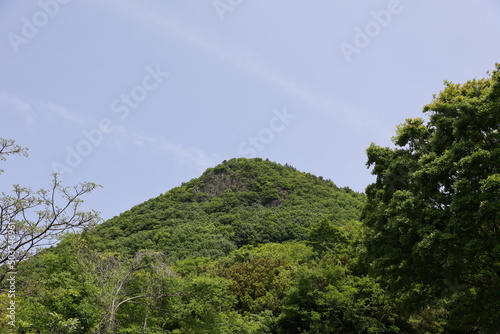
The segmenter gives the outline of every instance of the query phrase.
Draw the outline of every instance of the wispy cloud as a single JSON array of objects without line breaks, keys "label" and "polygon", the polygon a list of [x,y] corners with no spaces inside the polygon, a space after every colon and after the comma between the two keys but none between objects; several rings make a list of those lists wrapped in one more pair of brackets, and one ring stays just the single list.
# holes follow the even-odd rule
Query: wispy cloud
[{"label": "wispy cloud", "polygon": [[66,108],[57,105],[52,102],[43,102],[42,105],[43,109],[51,114],[61,118],[66,121],[68,121],[72,123],[75,123],[82,126],[86,124],[85,120],[82,119],[77,116]]},{"label": "wispy cloud", "polygon": [[[179,42],[195,48],[208,55],[219,59],[267,83],[284,92],[302,100],[310,105],[317,111],[349,121],[350,113],[360,113],[349,106],[329,97],[319,95],[312,90],[288,78],[257,59],[241,51],[205,37],[191,28],[173,19],[166,16],[164,10],[133,1],[114,0],[105,3],[125,17],[133,20],[142,26],[149,27],[162,38],[174,39]],[[364,119],[370,115],[363,115]]]},{"label": "wispy cloud", "polygon": [[197,148],[187,148],[182,145],[169,142],[161,137],[159,143],[159,144],[162,149],[169,153],[173,156],[175,161],[185,164],[185,163],[192,164],[203,170],[209,167],[213,166],[222,160],[215,155],[208,155],[203,151]]},{"label": "wispy cloud", "polygon": [[80,118],[65,107],[59,106],[52,102],[32,101],[31,103],[26,101],[15,95],[4,91],[0,91],[0,111],[7,112],[21,118],[27,125],[31,127],[35,126],[37,117],[47,118],[51,116],[55,116],[67,122],[75,123],[81,126],[85,125],[86,121]]},{"label": "wispy cloud", "polygon": [[0,108],[6,112],[13,114],[21,118],[27,125],[31,127],[35,126],[36,114],[29,102],[24,101],[16,95],[12,95],[4,91],[0,91]]},{"label": "wispy cloud", "polygon": [[128,130],[123,125],[116,125],[113,132],[114,135],[113,144],[117,146],[129,146],[133,145],[145,147],[163,153],[169,154],[176,163],[191,165],[201,170],[203,170],[214,165],[222,160],[218,155],[210,155],[197,148],[191,147],[186,147],[182,145],[171,142],[161,136],[141,133]]}]

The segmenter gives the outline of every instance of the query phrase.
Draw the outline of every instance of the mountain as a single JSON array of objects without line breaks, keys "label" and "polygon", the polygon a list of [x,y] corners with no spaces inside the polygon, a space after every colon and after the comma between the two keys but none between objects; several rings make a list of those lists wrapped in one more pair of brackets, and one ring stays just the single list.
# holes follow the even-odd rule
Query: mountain
[{"label": "mountain", "polygon": [[[17,292],[15,304],[19,333],[106,334],[144,333],[199,334],[239,333],[243,334],[384,333],[498,333],[496,321],[485,320],[484,330],[470,330],[480,318],[461,330],[455,320],[464,317],[461,312],[479,298],[474,287],[469,290],[460,281],[444,281],[447,290],[430,291],[425,285],[414,285],[400,294],[373,272],[369,245],[376,236],[391,241],[398,240],[383,233],[376,234],[360,220],[362,206],[366,217],[365,196],[308,173],[299,172],[295,168],[260,159],[232,159],[205,171],[201,176],[134,207],[94,228],[81,233],[65,235],[57,246],[44,249],[18,265],[14,288]],[[0,312],[0,332],[10,332],[9,318]],[[11,310],[13,303],[4,293],[0,298],[0,309]],[[480,297],[491,305],[497,303],[496,290],[490,296]],[[385,260],[389,254],[386,247],[377,250]],[[389,220],[382,229],[395,228],[394,220]],[[376,211],[386,214],[388,206],[378,205]],[[483,314],[482,304],[477,302],[476,314]],[[390,203],[395,208],[400,202],[395,201]],[[447,310],[453,303],[459,306]],[[445,322],[453,316],[455,322]],[[427,299],[431,303],[422,308]],[[497,313],[493,307],[493,320]]]},{"label": "mountain", "polygon": [[204,256],[214,258],[226,255],[232,251],[248,244],[279,243],[291,240],[304,240],[307,236],[309,225],[325,217],[338,226],[359,218],[364,195],[354,192],[348,188],[339,188],[331,181],[306,173],[300,172],[288,164],[282,165],[267,160],[238,158],[230,160],[207,170],[200,176],[155,198],[149,200],[105,222],[94,230],[98,240],[96,243],[99,250],[112,250],[133,255],[139,248],[165,252],[170,260]]},{"label": "mountain", "polygon": [[[339,188],[331,181],[265,159],[232,159],[206,171],[199,177],[134,207],[94,228],[79,234],[67,234],[56,247],[45,249],[19,267],[19,289],[27,293],[17,301],[24,306],[19,312],[23,333],[169,333],[174,334],[207,333],[271,333],[275,334],[326,333],[394,333],[410,328],[404,319],[400,319],[396,305],[373,277],[366,276],[366,267],[361,258],[363,252],[364,226],[358,220],[366,197],[347,188]],[[9,327],[0,319],[0,330]],[[0,298],[0,305],[7,305]]]}]

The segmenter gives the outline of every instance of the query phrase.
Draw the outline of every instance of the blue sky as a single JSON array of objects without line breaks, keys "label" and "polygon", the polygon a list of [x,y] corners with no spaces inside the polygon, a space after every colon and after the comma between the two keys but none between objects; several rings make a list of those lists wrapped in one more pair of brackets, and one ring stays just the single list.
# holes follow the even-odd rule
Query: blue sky
[{"label": "blue sky", "polygon": [[459,83],[474,78],[481,78],[500,61],[500,3],[495,0],[466,1],[462,0],[307,1],[231,0],[200,1],[174,0],[62,0],[0,1],[0,138],[14,139],[31,150],[28,158],[12,157],[0,167],[6,171],[0,177],[0,189],[6,193],[12,184],[22,184],[36,189],[49,186],[51,173],[61,172],[66,186],[89,180],[104,186],[85,198],[86,208],[98,210],[107,219],[200,175],[204,170],[232,157],[262,157],[331,179],[338,185],[361,191],[374,179],[365,165],[365,150],[371,142],[389,146],[396,126],[407,118],[422,116],[421,110],[443,87],[444,79]]}]

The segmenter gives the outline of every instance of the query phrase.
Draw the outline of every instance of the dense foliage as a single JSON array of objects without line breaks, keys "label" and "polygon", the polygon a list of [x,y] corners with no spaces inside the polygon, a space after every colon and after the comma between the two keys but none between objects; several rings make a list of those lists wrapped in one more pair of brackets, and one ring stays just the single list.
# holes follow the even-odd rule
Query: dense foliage
[{"label": "dense foliage", "polygon": [[259,159],[232,159],[206,171],[200,178],[194,179],[166,193],[137,206],[99,226],[95,231],[99,239],[97,246],[100,250],[110,249],[131,255],[141,249],[147,249],[165,252],[168,260],[175,260],[187,257],[206,257],[215,258],[226,255],[244,245],[251,244],[255,245],[272,242],[284,242],[290,240],[305,240],[310,224],[316,221],[320,216],[328,215],[332,221],[339,225],[349,221],[358,219],[364,196],[347,189],[339,189],[330,181],[326,181],[313,175],[299,172],[289,165],[283,166]]},{"label": "dense foliage", "polygon": [[199,177],[143,203],[100,225],[75,234],[66,234],[57,246],[45,249],[17,265],[16,330],[10,325],[6,311],[10,301],[6,294],[0,294],[0,332],[77,334],[118,333],[181,334],[204,333],[273,333],[277,334],[362,333],[418,333],[491,334],[500,333],[500,228],[499,224],[500,200],[500,65],[489,78],[470,81],[462,85],[447,83],[445,89],[424,109],[430,120],[412,119],[398,127],[393,149],[371,145],[368,149],[368,162],[377,178],[364,195],[337,186],[331,181],[262,159],[232,159],[208,170]]},{"label": "dense foliage", "polygon": [[[140,332],[157,333],[227,333],[290,332],[293,326],[311,332],[317,331],[317,315],[324,319],[324,326],[345,324],[349,328],[385,328],[393,324],[375,310],[364,310],[365,302],[376,308],[382,308],[384,304],[361,301],[358,312],[333,323],[328,313],[337,312],[321,303],[315,311],[302,304],[300,323],[295,323],[293,300],[300,294],[322,293],[323,304],[342,297],[343,309],[353,311],[350,299],[362,288],[364,294],[382,295],[379,285],[369,278],[358,279],[352,274],[361,245],[361,225],[358,221],[365,197],[347,188],[338,188],[331,181],[262,159],[232,159],[206,171],[203,175],[146,202],[92,229],[76,235],[70,234],[56,247],[47,249],[21,265],[19,280],[26,297],[20,297],[23,306],[18,315],[20,332],[67,333],[135,333]],[[304,290],[303,280],[322,280],[317,289]],[[330,295],[329,288],[343,288],[339,296]],[[352,279],[357,281],[357,287],[347,289]]]},{"label": "dense foliage", "polygon": [[365,220],[372,231],[368,239],[368,253],[373,261],[375,272],[382,275],[387,286],[412,298],[412,304],[420,306],[445,299],[449,327],[457,331],[467,329],[471,332],[498,333],[500,326],[500,127],[500,64],[489,78],[469,81],[463,85],[446,82],[446,88],[423,110],[430,116],[427,123],[422,119],[410,119],[398,127],[394,141],[396,148],[383,148],[372,144],[368,150],[368,164],[373,166],[377,181],[367,188],[368,203],[365,209]]}]

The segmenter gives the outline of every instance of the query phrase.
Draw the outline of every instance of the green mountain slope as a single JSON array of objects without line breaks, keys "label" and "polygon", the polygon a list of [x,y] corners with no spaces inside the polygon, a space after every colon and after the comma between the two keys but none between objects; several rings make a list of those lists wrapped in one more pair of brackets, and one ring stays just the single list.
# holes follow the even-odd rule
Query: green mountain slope
[{"label": "green mountain slope", "polygon": [[356,193],[347,188],[340,189],[331,182],[307,173],[299,172],[293,167],[259,159],[247,159],[242,158],[230,160],[204,172],[201,177],[194,179],[155,198],[151,199],[108,221],[96,228],[95,232],[98,237],[97,246],[100,250],[111,250],[132,254],[141,248],[165,252],[170,260],[175,260],[190,257],[206,256],[214,258],[222,256],[244,245],[305,239],[310,225],[326,215],[335,224],[341,225],[349,221],[358,219],[365,195]]},{"label": "green mountain slope", "polygon": [[[373,278],[366,276],[364,264],[358,260],[363,252],[364,227],[358,220],[365,196],[346,188],[341,189],[328,180],[262,159],[232,159],[206,171],[203,175],[133,208],[85,233],[67,235],[58,246],[47,249],[24,263],[21,271],[19,289],[28,293],[19,302],[24,305],[19,314],[23,332],[58,333],[169,333],[174,334],[207,333],[274,333],[395,333],[410,327],[398,316],[396,304],[385,297],[386,293]],[[0,321],[0,331],[8,326]]]}]

